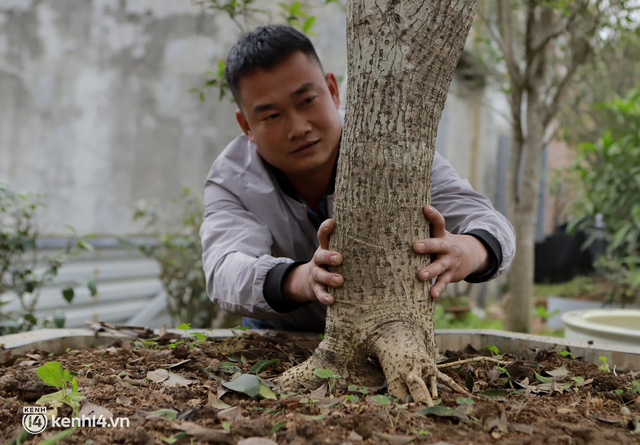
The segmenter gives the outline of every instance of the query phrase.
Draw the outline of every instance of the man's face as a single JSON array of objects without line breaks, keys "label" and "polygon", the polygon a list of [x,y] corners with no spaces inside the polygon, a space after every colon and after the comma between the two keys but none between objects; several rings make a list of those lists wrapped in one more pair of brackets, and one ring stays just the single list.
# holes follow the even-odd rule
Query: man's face
[{"label": "man's face", "polygon": [[336,157],[340,139],[342,125],[338,110],[340,104],[337,83],[334,75],[330,73],[324,75],[318,63],[301,52],[297,52],[271,70],[259,69],[241,78],[239,85],[241,108],[236,114],[238,122],[247,136],[257,147],[259,153],[267,162],[279,169],[288,176],[309,175],[320,172],[332,171]]}]

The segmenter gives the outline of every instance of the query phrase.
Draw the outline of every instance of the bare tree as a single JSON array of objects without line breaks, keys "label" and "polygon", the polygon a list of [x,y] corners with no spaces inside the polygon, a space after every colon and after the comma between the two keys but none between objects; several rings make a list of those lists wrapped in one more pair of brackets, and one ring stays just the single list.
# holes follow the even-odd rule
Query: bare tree
[{"label": "bare tree", "polygon": [[476,8],[476,0],[413,1],[409,0],[353,0],[348,3],[347,14],[348,67],[349,79],[346,116],[340,152],[334,209],[336,229],[332,236],[332,250],[341,251],[344,261],[339,272],[345,276],[345,286],[336,292],[336,303],[328,308],[325,338],[308,361],[282,375],[279,384],[320,383],[314,372],[317,368],[327,368],[339,374],[348,382],[370,386],[380,385],[386,377],[391,393],[404,400],[410,393],[414,400],[431,402],[436,393],[436,379],[441,379],[457,390],[463,390],[436,369],[433,317],[434,302],[428,294],[429,284],[417,280],[416,272],[425,260],[412,252],[413,241],[429,236],[421,207],[430,202],[430,177],[437,129],[454,69],[462,51]]}]

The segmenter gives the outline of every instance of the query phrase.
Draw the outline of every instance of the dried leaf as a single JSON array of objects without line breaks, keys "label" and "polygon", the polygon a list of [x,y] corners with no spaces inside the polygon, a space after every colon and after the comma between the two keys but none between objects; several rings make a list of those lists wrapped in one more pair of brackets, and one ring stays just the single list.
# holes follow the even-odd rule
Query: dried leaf
[{"label": "dried leaf", "polygon": [[227,404],[222,401],[211,391],[209,391],[208,397],[208,401],[210,405],[217,409],[221,409],[219,410],[230,408],[230,405]]},{"label": "dried leaf", "polygon": [[618,424],[621,422],[619,418],[615,416],[611,415],[606,415],[608,416],[597,417],[595,418],[599,421],[609,424]]},{"label": "dried leaf", "polygon": [[85,401],[82,406],[79,413],[80,417],[99,417],[101,416],[107,419],[113,418],[113,414],[110,410],[106,408],[92,403],[87,401]]},{"label": "dried leaf", "polygon": [[413,436],[405,436],[390,434],[379,432],[373,432],[373,435],[377,438],[386,443],[394,445],[404,445],[411,442],[416,438]]},{"label": "dried leaf", "polygon": [[230,408],[220,411],[217,415],[220,420],[235,421],[242,419],[243,417],[241,408],[238,406]]},{"label": "dried leaf", "polygon": [[190,362],[192,360],[190,359],[186,359],[182,361],[171,365],[167,366],[168,369],[176,369]]},{"label": "dried leaf", "polygon": [[320,387],[313,391],[309,394],[309,398],[312,399],[316,400],[321,399],[325,397],[328,389],[328,387],[327,383],[323,383]]},{"label": "dried leaf", "polygon": [[550,371],[545,372],[555,378],[560,379],[565,377],[568,376],[569,372],[566,367],[563,366]]},{"label": "dried leaf", "polygon": [[175,373],[169,372],[169,378],[162,382],[165,386],[173,387],[176,386],[189,386],[197,382],[196,381],[187,379]]},{"label": "dried leaf", "polygon": [[327,398],[316,400],[315,405],[321,407],[330,408],[339,404],[345,401],[346,397],[347,396],[343,396],[339,398]]},{"label": "dried leaf", "polygon": [[175,428],[183,431],[199,440],[213,442],[215,443],[232,445],[236,442],[229,433],[223,430],[215,430],[201,426],[191,422],[185,422],[177,426]]},{"label": "dried leaf", "polygon": [[149,371],[146,376],[146,378],[154,382],[159,383],[163,382],[169,378],[169,372],[163,369],[159,369],[154,371]]},{"label": "dried leaf", "polygon": [[511,424],[513,425],[509,425],[509,429],[518,432],[530,435],[533,435],[534,431],[535,431],[533,427],[534,426],[522,424]]},{"label": "dried leaf", "polygon": [[116,398],[116,403],[120,404],[121,405],[128,406],[132,404],[132,402],[130,398],[124,395],[118,395]]},{"label": "dried leaf", "polygon": [[171,409],[161,409],[152,412],[146,415],[146,418],[158,418],[156,417],[164,418],[172,420],[175,420],[178,413],[178,411]]},{"label": "dried leaf", "polygon": [[441,417],[458,417],[454,409],[445,406],[439,405],[421,409],[416,413],[422,415],[433,415]]},{"label": "dried leaf", "polygon": [[264,438],[260,437],[248,437],[250,438],[243,439],[237,442],[237,445],[277,445],[277,443],[269,439]]}]

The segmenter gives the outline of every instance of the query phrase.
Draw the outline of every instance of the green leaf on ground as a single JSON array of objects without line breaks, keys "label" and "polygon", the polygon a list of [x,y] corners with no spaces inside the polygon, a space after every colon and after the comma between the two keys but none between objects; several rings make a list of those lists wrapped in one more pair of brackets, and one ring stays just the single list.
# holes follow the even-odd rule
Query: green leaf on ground
[{"label": "green leaf on ground", "polygon": [[161,409],[148,413],[147,417],[151,418],[155,417],[164,418],[171,420],[175,420],[177,417],[178,411],[171,409]]},{"label": "green leaf on ground", "polygon": [[279,359],[273,359],[271,360],[261,360],[257,362],[257,363],[253,365],[249,372],[251,374],[257,374],[264,370],[264,369],[268,367],[279,363]]},{"label": "green leaf on ground", "polygon": [[487,390],[480,393],[479,395],[487,399],[499,401],[506,401],[506,396],[508,395],[508,391],[504,389],[494,389],[492,390]]},{"label": "green leaf on ground", "polygon": [[259,393],[261,389],[261,384],[260,379],[256,376],[252,374],[243,374],[231,382],[223,382],[222,386],[233,391],[240,392],[245,394],[255,399]]}]

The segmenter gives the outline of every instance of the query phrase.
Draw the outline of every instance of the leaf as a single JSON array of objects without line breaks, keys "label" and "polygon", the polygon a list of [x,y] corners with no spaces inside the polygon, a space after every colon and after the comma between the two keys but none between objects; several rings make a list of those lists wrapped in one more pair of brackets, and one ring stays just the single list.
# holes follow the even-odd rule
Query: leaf
[{"label": "leaf", "polygon": [[159,383],[163,382],[169,378],[169,372],[163,369],[157,369],[159,370],[151,371],[147,372],[146,378],[154,382]]},{"label": "leaf", "polygon": [[300,414],[300,417],[307,420],[311,420],[316,421],[324,419],[328,414],[328,412],[326,412],[321,414],[312,416]]},{"label": "leaf", "polygon": [[97,418],[103,417],[108,419],[113,418],[113,413],[108,409],[104,407],[94,404],[90,402],[86,401],[83,405],[79,413],[79,417],[99,417]]},{"label": "leaf", "polygon": [[392,405],[390,400],[387,396],[381,395],[373,395],[375,396],[371,396],[371,401],[378,404],[386,406]]},{"label": "leaf", "polygon": [[568,376],[569,372],[566,367],[563,366],[561,367],[551,371],[547,371],[547,375],[548,374],[555,378],[560,378]]},{"label": "leaf", "polygon": [[49,385],[61,388],[64,384],[62,368],[60,362],[52,361],[38,368],[37,368],[36,372],[39,378],[45,383]]},{"label": "leaf", "polygon": [[508,391],[504,389],[494,389],[492,390],[487,390],[480,393],[479,395],[487,399],[499,401],[506,401],[506,396],[508,395]]},{"label": "leaf", "polygon": [[324,398],[326,395],[328,388],[328,386],[326,382],[325,382],[318,388],[310,393],[309,396],[310,399],[315,399],[315,400]]},{"label": "leaf", "polygon": [[256,398],[261,388],[261,384],[260,380],[257,376],[250,374],[243,374],[231,382],[223,382],[222,385],[226,388],[238,392],[244,393],[252,398]]},{"label": "leaf", "polygon": [[268,436],[269,436],[278,431],[285,426],[285,422],[281,421],[279,421],[270,429],[267,435]]},{"label": "leaf", "polygon": [[268,386],[261,382],[260,385],[259,393],[258,394],[261,398],[266,399],[277,400],[277,398],[274,392]]},{"label": "leaf", "polygon": [[456,399],[457,404],[461,405],[465,404],[468,405],[472,405],[475,403],[473,399],[469,398],[466,398],[460,397]]},{"label": "leaf", "polygon": [[220,420],[227,421],[237,421],[243,417],[241,408],[238,406],[230,408],[218,412],[217,416]]},{"label": "leaf", "polygon": [[209,391],[208,397],[208,401],[210,405],[217,409],[221,410],[226,409],[231,407],[231,406],[222,401],[211,391]]},{"label": "leaf", "polygon": [[175,426],[175,428],[183,431],[201,441],[225,444],[233,444],[235,442],[228,432],[219,430],[215,430],[201,426],[191,422],[186,422]]},{"label": "leaf", "polygon": [[160,409],[147,414],[146,418],[165,418],[171,420],[175,420],[177,416],[178,412],[178,411],[171,409]]},{"label": "leaf", "polygon": [[186,330],[191,329],[191,324],[189,323],[182,323],[177,326],[177,329],[182,330]]},{"label": "leaf", "polygon": [[257,362],[257,363],[253,365],[249,372],[251,374],[257,374],[261,372],[263,370],[268,367],[279,363],[279,359],[273,359],[271,360],[261,360]]},{"label": "leaf", "polygon": [[553,377],[545,377],[537,373],[535,373],[536,378],[541,382],[544,383],[550,383],[554,381]]},{"label": "leaf", "polygon": [[316,18],[315,16],[311,16],[306,19],[302,26],[302,31],[305,33],[309,33],[312,28],[314,25]]},{"label": "leaf", "polygon": [[465,385],[470,392],[473,392],[474,384],[474,382],[472,374],[470,372],[466,374],[465,381]]},{"label": "leaf", "polygon": [[98,294],[96,282],[94,279],[90,279],[87,283],[87,287],[90,292],[91,297],[94,297]]},{"label": "leaf", "polygon": [[237,445],[277,445],[277,443],[269,439],[261,437],[248,437],[250,438],[243,439],[237,442]]},{"label": "leaf", "polygon": [[68,302],[66,303],[72,303],[73,300],[75,296],[75,292],[73,288],[66,288],[62,290],[62,294],[63,298]]},{"label": "leaf", "polygon": [[316,376],[326,379],[334,377],[334,374],[332,370],[319,368],[314,371],[314,372]]},{"label": "leaf", "polygon": [[438,405],[426,408],[425,408],[418,411],[417,414],[424,415],[434,415],[440,417],[458,417],[454,409],[441,405]]},{"label": "leaf", "polygon": [[187,379],[183,377],[176,373],[168,372],[169,378],[162,382],[166,386],[172,387],[179,386],[189,386],[197,382],[196,381]]},{"label": "leaf", "polygon": [[174,444],[175,443],[181,439],[188,436],[189,435],[185,432],[179,432],[181,433],[177,433],[169,438],[165,437],[161,437],[162,441],[170,445]]}]

